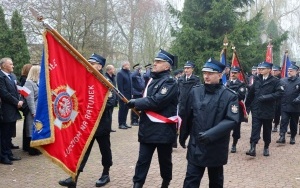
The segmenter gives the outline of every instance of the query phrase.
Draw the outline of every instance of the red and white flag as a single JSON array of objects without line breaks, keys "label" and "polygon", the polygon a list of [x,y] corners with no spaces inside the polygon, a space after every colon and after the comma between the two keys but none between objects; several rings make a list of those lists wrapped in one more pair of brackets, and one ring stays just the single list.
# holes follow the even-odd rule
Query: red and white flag
[{"label": "red and white flag", "polygon": [[23,86],[24,87],[20,86],[17,86],[18,91],[21,95],[25,97],[29,96],[31,92],[27,87]]}]

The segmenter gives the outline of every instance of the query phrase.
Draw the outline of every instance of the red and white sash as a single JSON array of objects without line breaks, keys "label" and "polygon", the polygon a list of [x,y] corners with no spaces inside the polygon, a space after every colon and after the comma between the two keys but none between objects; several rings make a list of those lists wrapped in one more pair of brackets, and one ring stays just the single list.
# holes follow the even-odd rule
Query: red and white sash
[{"label": "red and white sash", "polygon": [[[168,117],[168,118],[161,115],[153,111],[147,110],[145,110],[145,112],[147,116],[152,122],[163,123],[171,124],[176,123],[178,128],[180,128],[181,122],[182,121],[180,117],[178,115],[178,108],[177,110],[177,114],[176,116]],[[154,79],[150,78],[146,87],[143,94],[143,97],[147,97],[147,93],[148,87],[151,82]]]}]

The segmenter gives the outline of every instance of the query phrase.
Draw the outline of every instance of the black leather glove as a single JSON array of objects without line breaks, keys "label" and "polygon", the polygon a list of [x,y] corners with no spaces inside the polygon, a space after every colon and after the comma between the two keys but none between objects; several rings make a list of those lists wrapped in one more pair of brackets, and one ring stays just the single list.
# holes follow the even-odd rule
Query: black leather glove
[{"label": "black leather glove", "polygon": [[294,104],[300,104],[300,99],[296,98],[292,101]]},{"label": "black leather glove", "polygon": [[206,134],[205,132],[200,132],[198,135],[198,141],[203,144],[207,144],[210,143],[210,139],[209,138]]},{"label": "black leather glove", "polygon": [[128,101],[129,102],[125,104],[130,108],[134,108],[135,106],[135,99],[131,99]]},{"label": "black leather glove", "polygon": [[266,99],[267,98],[263,95],[259,97],[258,96],[258,101],[261,102],[265,101]]}]

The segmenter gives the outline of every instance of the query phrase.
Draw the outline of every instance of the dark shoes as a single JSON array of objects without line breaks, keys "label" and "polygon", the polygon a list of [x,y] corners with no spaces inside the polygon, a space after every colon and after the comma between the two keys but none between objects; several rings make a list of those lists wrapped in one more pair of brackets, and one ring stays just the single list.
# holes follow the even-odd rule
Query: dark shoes
[{"label": "dark shoes", "polygon": [[119,129],[127,129],[127,126],[123,124],[121,124],[120,126],[119,124]]},{"label": "dark shoes", "polygon": [[280,143],[284,144],[286,142],[285,138],[285,134],[283,132],[282,134],[281,132],[280,137],[276,142],[276,143]]},{"label": "dark shoes", "polygon": [[43,154],[37,149],[32,147],[31,147],[30,147],[28,151],[28,154],[32,156],[35,156]]},{"label": "dark shoes", "polygon": [[142,188],[143,186],[143,184],[136,182],[134,182],[133,188]]},{"label": "dark shoes", "polygon": [[272,132],[277,132],[277,126],[273,126],[275,127],[272,129]]},{"label": "dark shoes", "polygon": [[232,144],[231,153],[236,153],[236,147],[237,146],[233,145]]},{"label": "dark shoes", "polygon": [[132,126],[138,126],[140,125],[136,122],[132,123]]},{"label": "dark shoes", "polygon": [[132,128],[132,126],[127,124],[124,125],[128,128]]},{"label": "dark shoes", "polygon": [[263,152],[263,156],[269,156],[269,149],[266,147],[265,147]]},{"label": "dark shoes", "polygon": [[102,175],[100,179],[96,181],[95,187],[96,186],[97,187],[101,187],[105,185],[110,182],[110,178],[109,175]]},{"label": "dark shoes", "polygon": [[14,146],[16,145],[11,144],[11,149],[19,149],[19,146]]},{"label": "dark shoes", "polygon": [[251,149],[250,147],[249,151],[246,152],[246,155],[254,156],[255,158],[256,154],[256,144],[255,143],[251,143]]},{"label": "dark shoes", "polygon": [[116,130],[111,129],[110,133],[111,132],[116,132]]},{"label": "dark shoes", "polygon": [[3,164],[7,165],[11,165],[14,163],[12,161],[7,158],[4,158],[3,160],[2,158],[0,162]]},{"label": "dark shoes", "polygon": [[19,157],[14,156],[10,156],[7,158],[11,161],[17,161],[22,159]]},{"label": "dark shoes", "polygon": [[59,185],[64,186],[70,188],[76,188],[76,181],[75,183],[71,177],[68,178],[64,180],[60,180],[59,183]]},{"label": "dark shoes", "polygon": [[290,140],[290,144],[293,144],[291,145],[295,144],[295,137],[291,137]]}]

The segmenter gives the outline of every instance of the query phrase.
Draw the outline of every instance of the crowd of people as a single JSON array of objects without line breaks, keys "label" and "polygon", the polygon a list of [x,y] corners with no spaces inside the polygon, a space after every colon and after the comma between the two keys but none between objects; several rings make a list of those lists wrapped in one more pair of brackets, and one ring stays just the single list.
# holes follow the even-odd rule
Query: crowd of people
[{"label": "crowd of people", "polygon": [[[241,67],[225,65],[210,57],[201,68],[203,79],[194,74],[195,63],[190,61],[185,62],[182,70],[178,69],[172,72],[172,68],[175,64],[175,57],[170,53],[161,49],[155,58],[153,64],[149,64],[143,67],[139,64],[133,65],[133,71],[130,71],[131,66],[129,61],[122,62],[121,69],[115,75],[115,66],[106,64],[106,59],[99,54],[92,54],[88,61],[95,69],[99,71],[129,100],[125,104],[114,92],[110,94],[96,132],[85,154],[75,179],[69,178],[59,181],[59,185],[71,188],[76,188],[77,180],[87,161],[95,140],[97,141],[102,158],[103,171],[95,186],[100,188],[110,182],[109,170],[113,163],[113,154],[110,141],[110,133],[117,131],[112,129],[112,116],[114,107],[118,106],[118,127],[121,132],[133,126],[138,126],[139,155],[137,160],[133,177],[133,188],[142,188],[146,180],[154,151],[157,151],[162,181],[161,188],[168,187],[172,179],[172,150],[177,147],[178,137],[180,146],[187,149],[187,167],[183,188],[189,188],[199,187],[206,168],[208,169],[209,184],[211,188],[223,187],[224,181],[224,171],[223,166],[227,164],[229,152],[236,153],[238,149],[237,144],[241,136],[241,123],[247,121],[250,113],[252,118],[252,125],[250,141],[250,148],[245,154],[252,157],[256,157],[256,146],[260,139],[261,129],[264,143],[263,156],[270,156],[271,133],[279,131],[278,144],[286,144],[285,134],[291,133],[290,144],[295,144],[300,112],[300,79],[298,75],[299,68],[294,62],[288,69],[288,77],[281,79],[281,68],[266,61],[252,67],[251,75],[247,77],[247,81],[238,80],[241,73]],[[19,148],[11,143],[16,134],[16,121],[21,119],[21,110],[24,117],[22,148],[31,155],[40,155],[39,151],[30,146],[32,123],[35,116],[38,97],[40,66],[28,64],[24,65],[19,81],[13,73],[13,61],[9,58],[2,58],[0,62],[0,88],[1,108],[0,112],[1,124],[0,129],[1,163],[11,165],[16,160],[21,160],[21,158],[13,155],[12,148]],[[17,84],[30,89],[30,94],[24,97],[19,94]],[[222,84],[222,74],[227,74],[227,83]],[[127,124],[127,117],[130,110],[130,123]],[[234,139],[229,149],[230,135]]]}]

